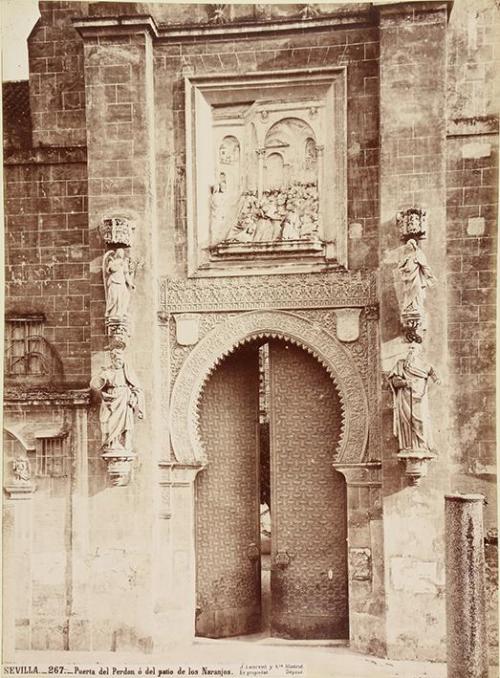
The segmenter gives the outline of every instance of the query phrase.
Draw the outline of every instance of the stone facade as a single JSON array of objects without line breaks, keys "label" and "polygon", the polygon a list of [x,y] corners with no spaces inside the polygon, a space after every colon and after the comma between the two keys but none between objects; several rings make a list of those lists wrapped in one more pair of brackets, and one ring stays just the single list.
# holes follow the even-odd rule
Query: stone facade
[{"label": "stone facade", "polygon": [[[296,357],[309,352],[337,393],[335,445],[329,452],[337,484],[344,478],[349,643],[355,650],[398,659],[445,660],[444,495],[452,491],[486,494],[488,590],[495,591],[496,472],[494,418],[494,361],[498,128],[492,72],[498,64],[499,9],[492,0],[436,2],[302,6],[298,5],[225,5],[214,16],[210,5],[40,1],[40,18],[29,37],[30,85],[4,85],[6,257],[6,346],[4,446],[6,572],[15,572],[18,595],[5,598],[6,653],[32,649],[157,652],[195,635],[197,554],[192,534],[205,528],[192,506],[217,443],[207,418],[218,413],[213,393],[227,358],[253,342],[289,342]],[[427,396],[433,427],[432,454],[408,458],[392,431],[397,393],[392,371],[407,354],[409,321],[442,384],[430,384]],[[411,297],[411,265],[431,273],[433,282],[405,316],[400,305]],[[492,605],[487,618],[492,649],[499,635]],[[233,402],[217,426],[239,414]],[[412,241],[416,245],[402,274],[401,261]],[[318,449],[332,433],[319,430]],[[109,349],[121,360],[109,367]],[[119,402],[116,387],[128,390]]]}]

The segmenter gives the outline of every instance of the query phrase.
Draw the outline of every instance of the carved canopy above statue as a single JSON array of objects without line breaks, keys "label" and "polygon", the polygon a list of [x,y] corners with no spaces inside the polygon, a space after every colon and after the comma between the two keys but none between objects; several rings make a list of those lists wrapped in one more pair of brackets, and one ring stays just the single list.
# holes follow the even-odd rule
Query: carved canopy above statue
[{"label": "carved canopy above statue", "polygon": [[277,262],[322,259],[345,264],[345,171],[344,74],[342,70],[313,70],[306,73],[300,71],[249,75],[230,78],[187,78],[187,115],[193,124],[187,124],[189,250],[190,274],[201,274],[227,267],[276,265]]}]

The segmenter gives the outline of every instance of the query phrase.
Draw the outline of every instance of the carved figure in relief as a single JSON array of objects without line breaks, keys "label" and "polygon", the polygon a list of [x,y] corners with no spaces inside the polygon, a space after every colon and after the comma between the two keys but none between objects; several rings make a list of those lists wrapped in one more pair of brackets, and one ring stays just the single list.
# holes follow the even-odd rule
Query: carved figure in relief
[{"label": "carved figure in relief", "polygon": [[31,475],[31,471],[30,464],[28,459],[24,457],[19,457],[12,461],[12,466],[14,478],[15,482],[20,483],[26,483],[30,481]]},{"label": "carved figure in relief", "polygon": [[130,297],[130,290],[134,290],[135,286],[133,282],[133,273],[130,258],[125,255],[125,249],[119,248],[115,251],[109,251],[104,255],[103,266],[103,273],[105,285],[106,299],[106,307],[105,314],[106,318],[124,318],[127,316]]},{"label": "carved figure in relief", "polygon": [[403,284],[403,296],[401,314],[416,313],[423,315],[424,311],[424,304],[426,289],[433,286],[436,280],[428,263],[424,253],[419,247],[416,240],[410,239],[404,249],[404,254],[400,261],[398,266]]},{"label": "carved figure in relief", "polygon": [[317,186],[313,184],[295,184],[286,189],[272,189],[264,191],[260,200],[254,191],[248,191],[244,193],[240,202],[236,224],[230,228],[224,242],[274,242],[282,240],[310,240],[319,238],[319,200]]},{"label": "carved figure in relief", "polygon": [[131,451],[135,414],[141,420],[144,415],[144,404],[143,393],[136,377],[126,364],[121,346],[115,346],[110,350],[111,363],[108,367],[103,367],[100,374],[89,382],[91,387],[101,392],[100,422],[102,438],[102,445],[104,450],[118,450]]},{"label": "carved figure in relief", "polygon": [[389,374],[389,382],[393,395],[394,412],[393,417],[393,433],[398,438],[399,450],[433,450],[433,445],[430,414],[428,408],[428,387],[429,379],[436,383],[440,383],[433,367],[424,360],[421,354],[421,348],[419,344],[412,344],[406,357],[399,360]]}]

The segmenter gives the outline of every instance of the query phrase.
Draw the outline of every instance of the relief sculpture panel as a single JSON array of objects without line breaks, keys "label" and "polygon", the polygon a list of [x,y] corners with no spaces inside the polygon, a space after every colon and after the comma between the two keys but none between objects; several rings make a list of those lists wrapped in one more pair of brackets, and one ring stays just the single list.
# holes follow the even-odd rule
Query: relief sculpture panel
[{"label": "relief sculpture panel", "polygon": [[325,261],[345,265],[345,175],[342,151],[345,144],[343,69],[329,71],[245,75],[228,83],[216,78],[188,78],[186,87],[187,115],[193,123],[187,126],[188,167],[187,176],[188,200],[192,205],[188,213],[189,275],[213,275],[222,269],[244,267],[260,270],[285,263],[325,265]]}]

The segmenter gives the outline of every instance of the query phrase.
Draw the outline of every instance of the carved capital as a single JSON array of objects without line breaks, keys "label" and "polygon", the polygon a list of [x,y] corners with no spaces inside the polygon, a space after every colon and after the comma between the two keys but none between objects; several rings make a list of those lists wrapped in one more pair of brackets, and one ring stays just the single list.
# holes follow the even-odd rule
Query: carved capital
[{"label": "carved capital", "polygon": [[382,480],[382,466],[381,462],[368,462],[352,463],[348,464],[340,462],[333,464],[333,468],[344,475],[348,486],[381,486]]}]

